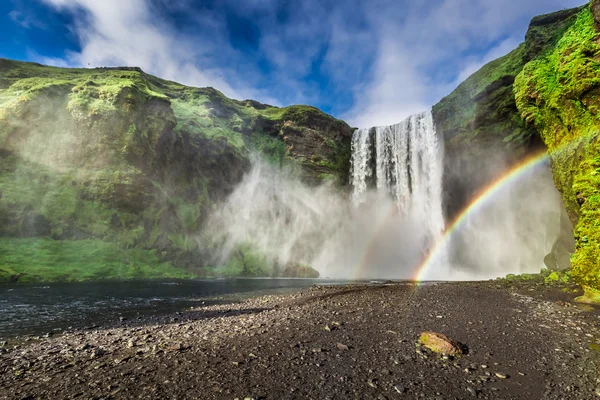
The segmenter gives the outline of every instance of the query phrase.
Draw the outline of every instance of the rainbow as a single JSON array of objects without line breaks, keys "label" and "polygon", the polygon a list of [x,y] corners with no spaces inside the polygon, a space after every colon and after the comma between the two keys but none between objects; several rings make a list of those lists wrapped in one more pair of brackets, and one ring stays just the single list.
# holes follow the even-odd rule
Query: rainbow
[{"label": "rainbow", "polygon": [[548,152],[544,151],[533,155],[525,159],[513,167],[482,190],[479,193],[460,213],[449,225],[440,239],[436,242],[420,265],[414,277],[415,281],[420,282],[425,280],[428,273],[435,264],[435,262],[441,255],[443,250],[450,241],[454,233],[458,231],[468,218],[468,217],[482,208],[490,198],[491,198],[503,188],[515,182],[525,174],[539,165],[544,163],[548,158]]}]

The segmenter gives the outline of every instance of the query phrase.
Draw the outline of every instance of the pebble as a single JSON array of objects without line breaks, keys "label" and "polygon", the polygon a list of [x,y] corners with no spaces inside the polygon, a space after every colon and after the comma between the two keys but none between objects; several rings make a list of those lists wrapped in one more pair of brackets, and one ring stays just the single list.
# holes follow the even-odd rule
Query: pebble
[{"label": "pebble", "polygon": [[106,353],[104,349],[100,347],[94,350],[91,357],[94,358],[103,356]]},{"label": "pebble", "polygon": [[495,373],[496,377],[497,377],[501,379],[507,379],[508,377],[509,376],[501,372],[497,372]]},{"label": "pebble", "polygon": [[348,350],[349,350],[349,347],[346,345],[342,343],[340,343],[338,342],[336,346],[337,346],[338,349],[343,351]]},{"label": "pebble", "polygon": [[394,388],[395,391],[401,394],[407,391],[407,388],[404,387],[400,385],[395,385]]}]

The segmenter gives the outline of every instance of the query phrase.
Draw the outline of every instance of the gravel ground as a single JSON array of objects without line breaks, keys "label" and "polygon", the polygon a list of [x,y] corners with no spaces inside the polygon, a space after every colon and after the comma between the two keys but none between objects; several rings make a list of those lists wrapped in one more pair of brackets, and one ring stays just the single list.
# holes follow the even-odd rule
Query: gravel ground
[{"label": "gravel ground", "polygon": [[[16,338],[0,348],[0,399],[57,399],[70,398],[93,399],[362,399],[600,399],[600,313],[598,309],[565,301],[566,296],[560,289],[525,283],[508,285],[494,282],[413,285],[407,283],[337,287],[315,287],[291,294],[262,296],[241,302],[189,310],[159,320],[125,321],[112,328],[92,328],[44,338]],[[444,333],[468,348],[468,354],[454,359],[432,353],[415,343],[423,330]]]}]

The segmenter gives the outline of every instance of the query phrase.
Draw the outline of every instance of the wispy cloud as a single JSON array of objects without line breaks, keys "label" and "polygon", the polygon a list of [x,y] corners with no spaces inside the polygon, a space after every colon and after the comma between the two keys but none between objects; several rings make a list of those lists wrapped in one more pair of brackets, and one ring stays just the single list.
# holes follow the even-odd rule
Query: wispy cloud
[{"label": "wispy cloud", "polygon": [[67,10],[77,15],[73,29],[80,41],[81,51],[67,53],[66,58],[72,64],[83,66],[138,66],[149,72],[168,79],[195,86],[211,86],[219,89],[228,96],[240,99],[253,97],[263,101],[278,102],[274,98],[244,85],[233,85],[229,83],[236,80],[226,65],[218,66],[210,63],[210,56],[218,51],[232,51],[232,49],[218,49],[219,41],[196,38],[177,31],[173,26],[168,25],[160,15],[154,14],[151,4],[144,0],[106,0],[102,1],[90,0],[44,0],[60,10]]},{"label": "wispy cloud", "polygon": [[[424,2],[381,0],[351,0],[344,2],[332,0],[304,0],[291,3],[274,0],[225,0],[206,6],[190,0],[41,0],[57,9],[75,16],[72,30],[79,39],[81,50],[65,55],[67,63],[84,66],[119,65],[134,65],[159,76],[195,86],[212,86],[235,98],[253,98],[273,104],[309,103],[324,108],[360,127],[395,123],[412,113],[428,108],[485,63],[510,51],[522,40],[529,20],[533,15],[579,5],[583,0],[435,0]],[[193,22],[183,27],[164,13],[182,13]],[[235,33],[245,23],[248,32]],[[62,65],[60,58],[48,61]]]},{"label": "wispy cloud", "polygon": [[19,10],[13,10],[8,13],[9,18],[14,22],[20,26],[26,29],[38,28],[43,29],[46,27],[45,24],[30,15],[28,15]]},{"label": "wispy cloud", "polygon": [[384,1],[377,7],[366,7],[363,12],[370,14],[374,29],[377,33],[374,45],[378,48],[372,79],[368,82],[355,85],[355,105],[341,116],[359,127],[390,124],[398,122],[418,110],[425,110],[451,91],[462,81],[486,63],[511,51],[523,40],[528,21],[533,15],[579,5],[582,0],[534,0],[526,2],[519,0],[496,1],[482,0],[444,0],[400,7]]}]

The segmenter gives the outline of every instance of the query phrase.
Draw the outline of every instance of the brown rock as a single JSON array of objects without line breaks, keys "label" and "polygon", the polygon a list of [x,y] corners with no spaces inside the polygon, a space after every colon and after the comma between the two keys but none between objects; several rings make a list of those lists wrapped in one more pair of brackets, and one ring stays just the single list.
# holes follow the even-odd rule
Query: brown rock
[{"label": "brown rock", "polygon": [[600,30],[600,0],[592,0],[590,6],[590,8],[594,18],[596,30]]},{"label": "brown rock", "polygon": [[349,347],[346,345],[342,343],[337,343],[337,348],[340,350],[344,351],[349,350]]},{"label": "brown rock", "polygon": [[432,332],[423,332],[419,339],[419,343],[425,347],[436,353],[446,354],[454,356],[463,354],[460,344],[454,341],[445,335],[440,333]]}]

